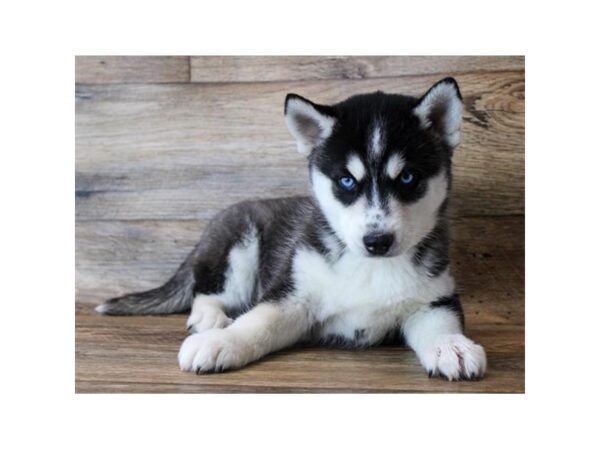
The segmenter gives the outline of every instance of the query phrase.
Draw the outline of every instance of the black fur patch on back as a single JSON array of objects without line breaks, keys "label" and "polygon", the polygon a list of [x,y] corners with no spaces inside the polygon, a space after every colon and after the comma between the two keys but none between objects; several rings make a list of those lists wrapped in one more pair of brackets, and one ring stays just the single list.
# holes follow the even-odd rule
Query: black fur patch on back
[{"label": "black fur patch on back", "polygon": [[[292,274],[292,267],[295,253],[302,248],[310,248],[318,253],[328,257],[330,250],[322,239],[324,235],[333,233],[322,213],[310,197],[293,197],[289,198],[256,201],[252,203],[251,217],[259,232],[260,244],[260,253],[259,282],[263,292],[261,301],[275,301],[283,298],[294,290],[294,282]],[[341,250],[344,245],[338,240]]]},{"label": "black fur patch on back", "polygon": [[253,225],[245,211],[245,204],[243,203],[224,209],[208,225],[200,241],[184,263],[192,268],[195,281],[195,294],[218,294],[223,291],[226,281],[226,273],[229,266],[228,256],[232,248],[243,240],[244,236]]}]

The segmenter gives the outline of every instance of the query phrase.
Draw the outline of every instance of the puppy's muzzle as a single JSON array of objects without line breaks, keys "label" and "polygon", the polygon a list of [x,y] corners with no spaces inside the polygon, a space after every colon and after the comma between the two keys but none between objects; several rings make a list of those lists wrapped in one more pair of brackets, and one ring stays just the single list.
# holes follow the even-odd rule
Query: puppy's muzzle
[{"label": "puppy's muzzle", "polygon": [[386,254],[394,243],[394,235],[390,233],[374,233],[363,236],[363,242],[369,254],[376,256],[382,256]]}]

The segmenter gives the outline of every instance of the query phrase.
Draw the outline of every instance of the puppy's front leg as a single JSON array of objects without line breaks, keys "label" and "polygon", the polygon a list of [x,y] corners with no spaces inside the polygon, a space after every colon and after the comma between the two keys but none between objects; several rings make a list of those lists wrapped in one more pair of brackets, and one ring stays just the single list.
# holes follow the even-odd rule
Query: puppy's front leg
[{"label": "puppy's front leg", "polygon": [[480,378],[484,375],[486,368],[486,357],[484,348],[463,335],[462,314],[457,295],[446,297],[422,308],[407,318],[403,325],[403,332],[407,343],[416,353],[421,363],[427,370],[431,376],[441,376],[451,380]]},{"label": "puppy's front leg", "polygon": [[294,344],[310,329],[311,323],[308,308],[300,301],[293,299],[285,299],[280,301],[260,303],[251,310],[237,318],[229,327],[222,329],[212,329],[187,337],[181,347],[179,354],[179,363],[182,370],[193,371],[197,373],[228,370],[241,367],[269,353]]}]

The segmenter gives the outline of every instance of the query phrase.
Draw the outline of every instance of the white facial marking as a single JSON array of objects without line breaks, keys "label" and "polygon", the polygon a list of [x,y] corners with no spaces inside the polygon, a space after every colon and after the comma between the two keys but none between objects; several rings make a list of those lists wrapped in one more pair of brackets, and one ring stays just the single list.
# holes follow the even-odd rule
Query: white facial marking
[{"label": "white facial marking", "polygon": [[311,172],[312,189],[330,225],[340,239],[354,252],[360,254],[365,254],[364,245],[362,239],[366,231],[367,207],[366,199],[364,195],[348,206],[343,205],[333,194],[333,184],[331,179],[315,168]]},{"label": "white facial marking", "polygon": [[409,205],[397,205],[395,200],[391,202],[391,210],[401,210],[402,224],[402,230],[400,240],[402,249],[406,250],[412,247],[418,243],[430,233],[436,225],[438,218],[438,210],[447,196],[448,179],[443,172],[438,175],[429,179],[426,194],[416,202]]},{"label": "white facial marking", "polygon": [[404,159],[398,154],[393,154],[388,160],[386,167],[386,173],[389,178],[393,180],[400,174],[405,164]]},{"label": "white facial marking", "polygon": [[370,141],[370,145],[368,151],[369,157],[373,160],[377,159],[382,152],[383,148],[383,138],[382,134],[383,134],[381,126],[378,124],[374,125]]},{"label": "white facial marking", "polygon": [[385,214],[382,208],[382,203],[378,187],[377,182],[373,182],[372,187],[371,204],[366,213],[367,215],[367,226],[370,227],[381,228],[382,220]]},{"label": "white facial marking", "polygon": [[362,195],[350,205],[346,206],[334,196],[332,180],[317,169],[311,171],[312,188],[321,208],[333,230],[354,254],[367,256],[363,241],[363,237],[374,228],[380,231],[394,234],[395,242],[389,253],[398,254],[405,252],[419,242],[436,226],[438,210],[447,195],[447,188],[448,182],[445,174],[441,173],[427,181],[428,185],[426,194],[413,204],[403,205],[392,197],[388,199],[388,212],[384,212],[380,205],[379,192],[375,189],[373,193],[373,205],[368,205],[366,196]]},{"label": "white facial marking", "polygon": [[347,165],[347,169],[350,174],[354,177],[356,181],[361,181],[364,177],[366,173],[366,170],[364,165],[358,156],[352,155],[349,159]]}]

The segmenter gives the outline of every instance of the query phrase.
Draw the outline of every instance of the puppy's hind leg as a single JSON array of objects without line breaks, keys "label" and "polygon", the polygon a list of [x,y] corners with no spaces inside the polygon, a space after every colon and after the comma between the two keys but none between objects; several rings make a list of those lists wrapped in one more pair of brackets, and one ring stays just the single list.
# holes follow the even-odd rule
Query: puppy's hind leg
[{"label": "puppy's hind leg", "polygon": [[208,295],[200,294],[195,297],[192,307],[191,313],[187,321],[187,327],[188,331],[197,333],[214,328],[225,328],[234,321],[226,315],[223,302],[218,295]]},{"label": "puppy's hind leg", "polygon": [[217,292],[211,290],[199,283],[201,289],[194,300],[191,313],[187,323],[189,331],[200,332],[214,328],[224,328],[233,322],[227,315],[226,311],[236,314],[247,309],[251,303],[258,281],[259,251],[259,241],[256,228],[250,225],[228,252],[225,264],[221,265],[221,274],[217,274],[223,281],[222,289]]}]

